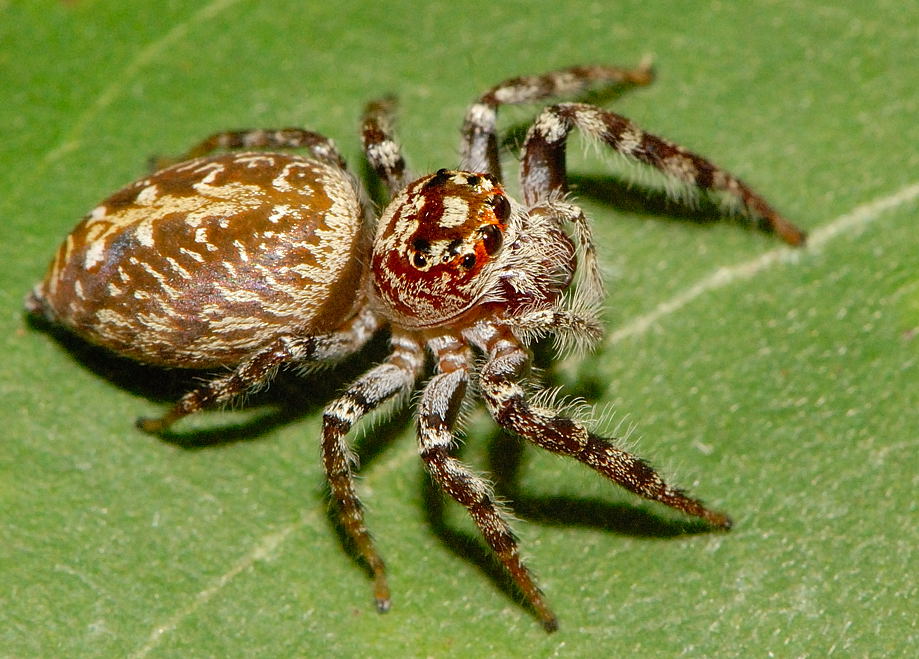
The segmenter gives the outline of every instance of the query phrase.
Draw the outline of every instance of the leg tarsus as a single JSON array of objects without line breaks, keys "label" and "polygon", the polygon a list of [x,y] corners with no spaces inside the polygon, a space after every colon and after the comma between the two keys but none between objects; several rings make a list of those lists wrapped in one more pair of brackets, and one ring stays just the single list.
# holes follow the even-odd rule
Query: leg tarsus
[{"label": "leg tarsus", "polygon": [[[535,443],[553,452],[571,455],[622,487],[646,499],[659,502],[682,512],[702,519],[714,527],[722,529],[729,529],[732,523],[729,517],[721,512],[710,510],[700,501],[687,495],[681,490],[670,487],[646,461],[616,447],[608,440],[589,433],[585,446],[579,452],[570,452],[567,448],[553,442]],[[570,421],[557,417],[549,422]]]},{"label": "leg tarsus", "polygon": [[178,419],[170,413],[157,417],[138,417],[135,421],[135,426],[142,431],[151,434],[160,434],[166,431]]},{"label": "leg tarsus", "polygon": [[381,614],[389,612],[391,608],[391,598],[390,598],[388,586],[385,581],[385,575],[382,584],[375,582],[375,601],[377,612]]}]

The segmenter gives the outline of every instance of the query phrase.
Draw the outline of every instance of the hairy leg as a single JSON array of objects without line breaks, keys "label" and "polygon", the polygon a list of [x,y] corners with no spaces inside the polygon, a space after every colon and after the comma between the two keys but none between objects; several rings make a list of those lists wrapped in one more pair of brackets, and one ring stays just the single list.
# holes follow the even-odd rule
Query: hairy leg
[{"label": "hairy leg", "polygon": [[521,175],[523,194],[526,203],[532,205],[545,200],[560,199],[567,191],[565,152],[568,135],[576,127],[591,138],[601,141],[628,160],[652,167],[673,181],[699,190],[724,193],[741,204],[746,215],[762,221],[786,242],[793,245],[803,244],[806,236],[803,231],[781,216],[760,196],[734,176],[705,159],[673,143],[645,132],[626,118],[591,105],[576,103],[563,103],[546,108],[538,117],[529,131],[523,149]]},{"label": "hairy leg", "polygon": [[378,611],[384,612],[390,609],[390,596],[383,562],[376,550],[364,522],[363,509],[355,489],[352,471],[356,461],[346,442],[346,435],[358,420],[390,398],[410,391],[424,364],[423,348],[417,341],[395,334],[391,340],[392,351],[387,359],[354,382],[340,398],[328,405],[324,413],[322,443],[323,461],[329,484],[331,496],[337,507],[343,528],[374,574],[374,595]]},{"label": "hairy leg", "polygon": [[267,383],[281,366],[293,364],[298,365],[336,361],[360,349],[379,327],[379,320],[368,309],[355,316],[340,332],[314,336],[285,336],[281,337],[241,363],[229,374],[217,377],[185,394],[166,414],[155,418],[139,418],[136,425],[144,431],[154,433],[163,432],[181,418],[205,409],[227,403],[237,396],[256,389]]},{"label": "hairy leg", "polygon": [[502,105],[530,103],[552,97],[571,97],[594,86],[626,83],[638,85],[649,84],[654,76],[648,63],[633,69],[602,66],[578,66],[538,75],[511,78],[500,83],[483,94],[467,111],[462,128],[461,159],[460,169],[490,173],[501,181],[501,175],[496,125],[498,108]]},{"label": "hairy leg", "polygon": [[708,509],[699,501],[670,486],[643,460],[618,448],[608,440],[594,435],[581,422],[558,415],[553,410],[531,407],[519,382],[529,363],[529,355],[508,329],[496,326],[480,326],[479,345],[487,355],[487,361],[481,370],[480,384],[486,404],[492,416],[505,429],[555,453],[571,456],[623,487],[645,498],[662,503],[690,515],[699,517],[716,527],[729,528],[732,522],[725,514]]},{"label": "hairy leg", "polygon": [[212,135],[197,144],[180,156],[173,158],[154,158],[152,164],[154,169],[160,169],[181,162],[204,156],[218,150],[231,150],[257,148],[306,149],[317,159],[344,169],[346,165],[344,160],[331,140],[315,132],[294,128],[274,130],[264,130],[256,129],[221,132]]},{"label": "hairy leg", "polygon": [[419,404],[418,437],[421,456],[433,480],[450,496],[465,507],[488,543],[537,614],[548,632],[557,629],[557,620],[520,557],[516,540],[504,515],[492,497],[488,483],[450,454],[453,442],[453,428],[466,393],[472,356],[465,344],[457,340],[440,339],[432,346],[438,357],[440,372],[431,379],[424,390]]},{"label": "hairy leg", "polygon": [[391,96],[369,102],[365,109],[361,129],[362,145],[367,158],[375,172],[384,181],[391,196],[405,186],[407,182],[406,164],[399,145],[394,137],[393,120],[395,101]]}]

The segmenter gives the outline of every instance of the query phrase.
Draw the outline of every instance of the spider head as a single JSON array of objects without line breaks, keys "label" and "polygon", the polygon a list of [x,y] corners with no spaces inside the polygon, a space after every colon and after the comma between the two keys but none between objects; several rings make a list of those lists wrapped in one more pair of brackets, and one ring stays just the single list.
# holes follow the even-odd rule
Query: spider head
[{"label": "spider head", "polygon": [[488,291],[495,260],[501,249],[512,212],[512,203],[492,175],[443,169],[410,183],[388,206],[381,217],[373,249],[371,265],[374,296],[391,319],[405,326],[428,327],[448,323],[467,312]]}]

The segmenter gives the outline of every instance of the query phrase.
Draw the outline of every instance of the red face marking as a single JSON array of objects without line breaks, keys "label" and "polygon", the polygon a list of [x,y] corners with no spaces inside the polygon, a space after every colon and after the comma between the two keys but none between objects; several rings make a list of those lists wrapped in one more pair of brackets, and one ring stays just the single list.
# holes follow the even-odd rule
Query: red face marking
[{"label": "red face marking", "polygon": [[395,316],[408,326],[433,326],[449,321],[467,310],[484,291],[488,266],[501,247],[512,207],[501,186],[488,174],[441,170],[436,173],[413,182],[387,209],[383,216],[374,246],[371,269],[374,274],[374,289],[380,302],[389,307]]}]

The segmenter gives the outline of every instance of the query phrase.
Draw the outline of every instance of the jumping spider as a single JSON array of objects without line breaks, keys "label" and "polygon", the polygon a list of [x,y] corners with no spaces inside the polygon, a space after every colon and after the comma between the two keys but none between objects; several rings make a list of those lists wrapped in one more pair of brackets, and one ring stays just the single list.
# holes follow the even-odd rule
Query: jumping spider
[{"label": "jumping spider", "polygon": [[[547,406],[530,404],[522,382],[530,364],[528,343],[549,333],[589,346],[602,335],[594,310],[604,294],[588,220],[567,194],[565,151],[568,134],[576,127],[630,161],[656,169],[677,184],[723,194],[790,244],[802,244],[805,235],[738,179],[699,156],[645,132],[619,115],[580,102],[546,106],[528,131],[520,153],[522,203],[506,194],[499,161],[496,121],[499,106],[577,94],[596,84],[647,84],[653,78],[648,68],[580,67],[504,81],[480,97],[465,114],[459,169],[410,177],[391,129],[391,104],[384,100],[367,105],[361,135],[367,159],[391,195],[372,240],[362,228],[371,211],[331,141],[305,129],[219,133],[196,146],[179,162],[126,187],[95,208],[68,237],[26,307],[117,353],[155,366],[234,369],[188,392],[162,417],[137,421],[143,431],[161,432],[186,415],[224,403],[267,382],[280,367],[336,361],[361,349],[374,333],[389,329],[391,354],[355,381],[323,412],[322,460],[344,529],[373,573],[376,608],[386,612],[391,603],[383,563],[366,528],[352,473],[354,459],[345,438],[354,423],[386,401],[409,393],[423,375],[426,352],[433,355],[436,373],[425,384],[418,403],[417,430],[421,458],[434,481],[466,509],[547,630],[556,630],[557,620],[518,553],[517,542],[488,485],[451,454],[458,413],[472,390],[479,392],[493,418],[505,430],[550,451],[575,458],[626,489],[727,529],[731,520],[667,484],[645,462]],[[311,157],[251,150],[208,156],[216,150],[265,148],[307,148]]]}]

